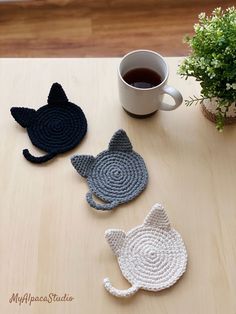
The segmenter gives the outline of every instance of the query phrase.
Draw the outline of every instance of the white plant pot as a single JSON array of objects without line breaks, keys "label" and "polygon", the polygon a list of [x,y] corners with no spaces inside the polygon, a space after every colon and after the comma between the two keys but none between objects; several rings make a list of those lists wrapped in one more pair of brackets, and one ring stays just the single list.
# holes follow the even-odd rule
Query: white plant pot
[{"label": "white plant pot", "polygon": [[[217,112],[216,107],[217,109],[217,104],[216,99],[212,98],[214,99],[207,99],[203,101],[202,106],[202,111],[205,117],[209,119],[211,121],[215,123],[216,121]],[[229,109],[226,113],[226,118],[225,116],[224,124],[228,124],[235,123],[236,121],[236,104],[235,102],[230,105]]]}]

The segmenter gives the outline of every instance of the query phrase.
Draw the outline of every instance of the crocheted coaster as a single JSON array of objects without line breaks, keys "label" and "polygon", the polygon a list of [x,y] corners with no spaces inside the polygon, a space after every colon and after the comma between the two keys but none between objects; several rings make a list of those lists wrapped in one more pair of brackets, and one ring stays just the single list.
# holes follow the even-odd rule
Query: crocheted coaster
[{"label": "crocheted coaster", "polygon": [[79,144],[87,132],[87,122],[84,114],[80,107],[68,101],[67,97],[60,84],[54,83],[51,88],[48,98],[48,104],[42,107],[37,110],[19,107],[11,107],[11,113],[14,118],[22,127],[26,128],[33,145],[47,152],[46,156],[36,157],[32,156],[28,150],[24,148],[23,153],[24,157],[29,161],[33,163],[42,163],[47,161],[59,154],[67,151],[73,148]]},{"label": "crocheted coaster", "polygon": [[105,236],[113,252],[117,257],[120,268],[123,275],[133,286],[126,290],[119,290],[113,287],[108,278],[104,279],[104,286],[109,293],[117,297],[128,297],[133,295],[140,289],[152,291],[158,291],[172,286],[182,275],[185,272],[187,263],[187,254],[185,246],[179,233],[175,230],[171,228],[168,218],[163,207],[159,204],[155,204],[145,220],[143,225],[138,226],[127,233],[121,230],[112,229],[105,232]]},{"label": "crocheted coaster", "polygon": [[[110,142],[108,150],[103,151],[95,158],[89,155],[76,155],[71,158],[72,164],[79,174],[87,179],[90,190],[86,196],[87,201],[90,205],[90,206],[99,210],[108,210],[112,209],[120,204],[130,201],[140,194],[147,184],[148,180],[148,175],[144,161],[140,155],[133,151],[132,146],[128,137],[124,130],[118,130],[113,136]],[[103,201],[106,203],[104,204],[98,204],[93,199],[93,194]]]}]

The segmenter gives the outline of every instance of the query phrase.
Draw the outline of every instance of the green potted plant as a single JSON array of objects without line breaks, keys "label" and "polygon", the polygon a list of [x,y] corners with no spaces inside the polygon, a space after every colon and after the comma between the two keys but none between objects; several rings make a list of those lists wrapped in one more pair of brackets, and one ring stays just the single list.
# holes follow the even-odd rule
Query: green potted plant
[{"label": "green potted plant", "polygon": [[186,105],[190,105],[200,103],[205,116],[215,123],[218,130],[222,130],[225,124],[236,122],[236,9],[232,7],[224,11],[220,8],[216,8],[209,17],[202,13],[199,16],[199,23],[194,25],[194,29],[195,33],[192,37],[186,36],[185,40],[191,48],[191,54],[183,60],[178,69],[178,73],[185,78],[194,77],[200,82],[201,88],[201,96],[193,96],[189,99],[185,101]]}]

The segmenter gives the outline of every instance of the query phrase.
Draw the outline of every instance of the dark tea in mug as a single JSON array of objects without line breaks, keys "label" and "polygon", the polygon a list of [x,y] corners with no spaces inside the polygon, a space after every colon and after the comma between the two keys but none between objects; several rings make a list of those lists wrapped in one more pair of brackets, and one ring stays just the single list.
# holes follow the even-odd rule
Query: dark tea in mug
[{"label": "dark tea in mug", "polygon": [[150,69],[146,68],[134,68],[136,69],[129,70],[123,77],[126,83],[137,88],[144,89],[151,88],[159,85],[162,81],[161,76],[156,72]]}]

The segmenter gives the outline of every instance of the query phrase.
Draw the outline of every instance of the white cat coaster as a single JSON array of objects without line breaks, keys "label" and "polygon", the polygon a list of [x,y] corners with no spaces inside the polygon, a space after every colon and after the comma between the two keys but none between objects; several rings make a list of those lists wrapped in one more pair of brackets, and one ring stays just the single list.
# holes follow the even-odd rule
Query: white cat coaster
[{"label": "white cat coaster", "polygon": [[105,232],[105,236],[113,252],[117,257],[120,268],[123,275],[132,285],[129,289],[121,290],[114,288],[111,284],[108,278],[104,279],[104,286],[109,293],[117,297],[128,297],[133,295],[140,289],[152,291],[158,291],[172,286],[182,276],[186,269],[187,263],[187,254],[185,246],[181,236],[176,230],[171,228],[168,218],[162,205],[157,204],[152,207],[150,212],[144,221],[143,225],[138,226],[126,233],[118,229],[110,229]]}]

